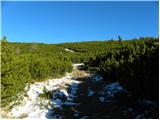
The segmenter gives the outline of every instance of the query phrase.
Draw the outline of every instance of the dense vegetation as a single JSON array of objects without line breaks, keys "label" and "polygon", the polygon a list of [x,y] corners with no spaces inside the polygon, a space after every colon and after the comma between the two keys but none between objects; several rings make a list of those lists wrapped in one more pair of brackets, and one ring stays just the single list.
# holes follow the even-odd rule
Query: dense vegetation
[{"label": "dense vegetation", "polygon": [[152,99],[158,99],[158,84],[159,84],[158,80],[159,70],[159,66],[158,62],[159,62],[158,58],[159,52],[158,54],[159,49],[158,40],[154,39],[153,40],[149,39],[150,40],[145,39],[147,40],[139,41],[134,41],[130,44],[119,46],[113,49],[109,50],[106,53],[96,56],[96,58],[88,63],[89,66],[96,68],[99,73],[104,77],[106,81],[120,81],[125,88],[132,93],[132,95],[136,96],[137,97]]},{"label": "dense vegetation", "polygon": [[8,43],[2,42],[1,53],[2,51],[1,60],[1,104],[2,106],[6,105],[13,100],[16,100],[16,96],[20,91],[24,89],[25,85],[25,83],[31,79],[31,77],[29,73],[29,68],[27,66],[25,61],[24,61],[20,58],[15,55],[12,48]]},{"label": "dense vegetation", "polygon": [[[2,89],[1,100],[2,98],[1,105],[4,106],[8,104],[8,103],[17,98],[17,94],[24,90],[25,84],[37,81],[46,80],[44,79],[59,77],[72,70],[72,63],[85,62],[85,68],[93,71],[103,76],[104,80],[107,82],[118,81],[134,96],[138,98],[148,98],[156,100],[158,99],[159,77],[158,79],[159,67],[159,42],[158,38],[144,38],[122,41],[120,37],[118,41],[95,41],[91,42],[69,43],[59,44],[55,45],[51,44],[33,43],[10,43],[3,40],[1,44],[1,69],[1,91]],[[76,52],[72,53],[65,50],[66,47]]]},{"label": "dense vegetation", "polygon": [[99,42],[94,42],[72,43],[68,43],[60,45],[74,50],[75,51],[82,53],[81,58],[82,61],[85,62],[86,68],[96,72],[103,76],[104,80],[107,82],[119,81],[134,97],[139,98],[144,98],[158,100],[159,84],[159,39],[155,38],[139,38],[141,39],[136,39],[128,41],[122,41],[120,38],[119,41],[113,41],[105,42],[107,41]]},{"label": "dense vegetation", "polygon": [[65,50],[55,46],[55,45],[34,44],[34,43],[29,44],[21,43],[11,43],[4,41],[2,41],[1,46],[1,92],[1,105],[3,106],[8,105],[8,103],[16,99],[17,99],[17,94],[23,91],[26,85],[26,83],[30,83],[32,82],[45,80],[49,78],[54,78],[59,77],[63,75],[67,72],[71,72],[72,69],[72,65],[70,60],[67,56],[67,54]]}]

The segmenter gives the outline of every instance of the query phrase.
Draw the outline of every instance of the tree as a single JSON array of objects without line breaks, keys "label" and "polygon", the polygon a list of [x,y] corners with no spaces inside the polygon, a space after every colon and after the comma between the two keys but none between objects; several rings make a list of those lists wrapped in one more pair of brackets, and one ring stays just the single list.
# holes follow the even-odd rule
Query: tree
[{"label": "tree", "polygon": [[8,42],[7,39],[6,35],[5,37],[4,35],[1,40],[1,42]]},{"label": "tree", "polygon": [[122,39],[120,35],[118,37],[118,44],[122,44]]}]

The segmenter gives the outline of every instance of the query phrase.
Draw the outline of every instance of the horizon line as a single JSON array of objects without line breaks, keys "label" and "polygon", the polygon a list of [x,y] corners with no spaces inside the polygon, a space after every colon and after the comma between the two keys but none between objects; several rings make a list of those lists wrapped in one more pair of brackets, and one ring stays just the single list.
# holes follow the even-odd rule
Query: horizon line
[{"label": "horizon line", "polygon": [[[11,41],[7,40],[8,42],[13,43],[32,43],[45,44],[59,44],[70,43],[74,43],[87,42],[97,42],[110,41],[118,41],[118,39],[106,39],[102,40],[88,40],[74,41],[69,41],[61,42],[57,42],[53,43],[55,42],[51,43],[53,42],[48,43],[46,42],[47,43],[43,42],[34,41],[30,42],[25,42],[24,40],[24,42],[22,41],[18,42],[20,41]],[[136,40],[142,38],[158,38],[159,40],[159,36],[155,37],[156,36],[143,36],[141,37],[136,37],[128,39],[123,39],[123,38],[122,36],[122,41],[132,40]],[[1,39],[2,41],[3,36]]]}]

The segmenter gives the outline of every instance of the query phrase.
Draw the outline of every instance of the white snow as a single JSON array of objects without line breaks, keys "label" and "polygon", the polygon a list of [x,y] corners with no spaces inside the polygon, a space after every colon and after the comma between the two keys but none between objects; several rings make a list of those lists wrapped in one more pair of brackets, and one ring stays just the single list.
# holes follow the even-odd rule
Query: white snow
[{"label": "white snow", "polygon": [[71,106],[74,105],[79,105],[79,103],[67,102],[65,102],[62,104]]},{"label": "white snow", "polygon": [[88,89],[88,96],[93,96],[94,92],[92,90]]},{"label": "white snow", "polygon": [[61,108],[63,101],[60,99],[54,99],[54,101],[53,99],[51,103],[56,107],[57,107]]},{"label": "white snow", "polygon": [[78,88],[77,89],[78,85],[77,83],[73,83],[71,87],[70,86],[71,92],[70,96],[71,94],[71,96],[75,94],[76,93]]},{"label": "white snow", "polygon": [[77,69],[79,65],[80,66],[84,65],[84,63],[79,63],[77,64],[73,64],[74,69]]},{"label": "white snow", "polygon": [[94,78],[95,81],[97,82],[103,80],[103,77],[99,75],[96,75]]},{"label": "white snow", "polygon": [[68,97],[67,100],[68,101],[74,101],[73,98]]},{"label": "white snow", "polygon": [[115,96],[117,93],[126,92],[126,90],[121,86],[120,85],[118,82],[115,82],[111,83],[103,87],[102,89],[98,94],[100,95],[99,100],[101,102],[110,102],[110,100],[109,99]]},{"label": "white snow", "polygon": [[74,51],[67,48],[65,50],[69,52],[75,53],[74,52]]},{"label": "white snow", "polygon": [[107,95],[111,97],[115,96],[115,94],[122,92],[124,89],[120,86],[118,82],[113,82],[115,83],[111,83],[104,88],[104,92],[108,94]]},{"label": "white snow", "polygon": [[[63,117],[57,114],[54,114],[54,111],[49,109],[52,105],[55,107],[61,108],[63,104],[64,105],[78,105],[78,103],[74,103],[73,100],[74,97],[76,97],[75,95],[78,88],[77,88],[80,81],[75,81],[77,80],[73,79],[72,73],[67,73],[66,76],[58,79],[51,79],[47,81],[43,82],[37,82],[29,86],[25,86],[30,88],[29,89],[26,93],[28,97],[24,96],[24,98],[21,104],[14,107],[9,114],[10,117],[19,118],[20,118],[25,115],[24,119],[25,118],[28,119],[32,118],[43,119],[47,119],[52,116],[49,114],[53,114],[52,117],[53,118],[61,118]],[[45,87],[47,91],[54,91],[52,97],[53,97],[50,101],[45,99],[39,98],[39,94],[44,92],[43,91],[44,87]],[[82,63],[80,64],[73,64],[75,70],[79,65],[82,65]],[[68,86],[70,88],[70,92],[69,94],[67,90]],[[25,89],[27,89],[26,87]]]}]

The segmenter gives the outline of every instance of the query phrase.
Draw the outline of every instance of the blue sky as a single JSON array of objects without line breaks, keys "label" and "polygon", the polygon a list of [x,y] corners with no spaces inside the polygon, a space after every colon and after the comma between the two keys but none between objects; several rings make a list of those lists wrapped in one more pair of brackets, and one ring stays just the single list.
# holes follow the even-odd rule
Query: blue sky
[{"label": "blue sky", "polygon": [[53,43],[74,42],[78,41],[103,40],[117,39],[117,35],[121,35],[122,39],[128,39],[135,38],[143,36],[159,37],[158,30],[158,1],[135,2],[103,2],[61,2],[35,2],[31,1],[25,2],[11,2],[7,1],[2,3],[2,36],[7,36],[9,41],[14,42],[32,42]]}]

